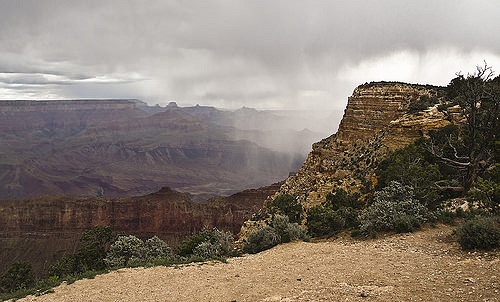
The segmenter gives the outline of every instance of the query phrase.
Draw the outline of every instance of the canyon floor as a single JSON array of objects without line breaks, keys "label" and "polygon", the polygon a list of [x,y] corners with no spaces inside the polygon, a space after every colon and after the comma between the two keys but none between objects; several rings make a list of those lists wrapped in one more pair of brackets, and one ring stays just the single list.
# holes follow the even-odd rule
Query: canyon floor
[{"label": "canyon floor", "polygon": [[436,228],[427,227],[415,233],[390,235],[364,241],[352,239],[345,235],[335,239],[316,242],[295,242],[278,246],[258,254],[229,259],[227,263],[213,263],[195,264],[178,267],[165,267],[122,269],[91,279],[80,280],[70,285],[62,285],[54,289],[54,293],[38,297],[28,296],[22,301],[243,301],[441,301],[500,301],[500,266],[499,251],[481,252],[463,252],[450,237],[452,227],[439,224]]}]

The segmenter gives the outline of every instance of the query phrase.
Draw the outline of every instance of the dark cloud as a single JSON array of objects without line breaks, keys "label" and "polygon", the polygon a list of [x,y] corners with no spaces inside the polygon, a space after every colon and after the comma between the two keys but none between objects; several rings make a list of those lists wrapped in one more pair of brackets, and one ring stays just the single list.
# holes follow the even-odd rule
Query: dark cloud
[{"label": "dark cloud", "polygon": [[[271,1],[122,1],[0,1],[0,83],[0,98],[15,97],[23,98],[22,89],[8,90],[18,84],[36,85],[41,95],[53,95],[57,97],[105,97],[123,97],[127,93],[151,103],[162,103],[172,100],[182,103],[215,102],[221,106],[342,107],[348,95],[357,84],[372,80],[387,80],[397,76],[399,80],[444,84],[457,70],[468,70],[485,59],[493,65],[500,64],[500,41],[494,34],[500,9],[499,1],[427,1],[297,1],[293,0]],[[30,87],[29,96],[36,98],[36,90]]]}]

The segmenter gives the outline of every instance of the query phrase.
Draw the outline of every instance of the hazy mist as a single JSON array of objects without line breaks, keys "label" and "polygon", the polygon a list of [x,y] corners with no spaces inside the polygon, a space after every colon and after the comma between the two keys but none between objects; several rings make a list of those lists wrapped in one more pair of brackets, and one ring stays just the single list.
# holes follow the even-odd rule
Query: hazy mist
[{"label": "hazy mist", "polygon": [[202,104],[234,109],[246,106],[264,109],[326,108],[343,109],[349,96],[358,84],[374,80],[393,80],[446,85],[457,71],[468,71],[484,60],[500,71],[500,40],[495,36],[500,8],[498,1],[394,1],[298,1],[294,0],[268,1],[39,1],[18,1],[0,0],[0,99],[106,98],[138,98],[152,104],[176,101],[181,105]]}]

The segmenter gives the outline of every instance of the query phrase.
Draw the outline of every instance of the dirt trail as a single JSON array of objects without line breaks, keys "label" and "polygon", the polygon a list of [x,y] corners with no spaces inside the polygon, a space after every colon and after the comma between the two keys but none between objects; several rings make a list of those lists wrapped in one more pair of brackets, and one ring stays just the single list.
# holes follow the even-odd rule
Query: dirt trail
[{"label": "dirt trail", "polygon": [[500,301],[500,263],[498,251],[486,253],[468,253],[460,251],[458,245],[447,239],[452,229],[447,226],[439,226],[411,234],[398,234],[375,240],[359,241],[344,237],[332,241],[312,243],[296,242],[278,246],[270,250],[254,255],[231,259],[226,263],[195,264],[178,268],[156,267],[152,268],[122,269],[88,280],[81,280],[69,285],[62,285],[56,288],[54,293],[38,297],[27,296],[23,301],[238,301],[472,301]]}]

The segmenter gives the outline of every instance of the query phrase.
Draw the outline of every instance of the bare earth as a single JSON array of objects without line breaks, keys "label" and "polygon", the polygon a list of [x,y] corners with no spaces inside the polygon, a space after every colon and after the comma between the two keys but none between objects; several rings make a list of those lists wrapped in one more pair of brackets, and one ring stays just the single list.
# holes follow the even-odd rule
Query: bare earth
[{"label": "bare earth", "polygon": [[463,252],[447,237],[451,233],[452,227],[440,225],[437,229],[428,227],[416,233],[392,235],[380,239],[358,241],[345,236],[335,240],[311,243],[295,242],[279,246],[255,255],[229,259],[227,263],[210,263],[189,265],[177,268],[156,267],[152,268],[122,269],[91,279],[80,280],[70,285],[62,285],[56,288],[54,293],[38,297],[29,296],[22,301],[243,301],[477,301],[500,301],[500,261],[498,252]]}]

